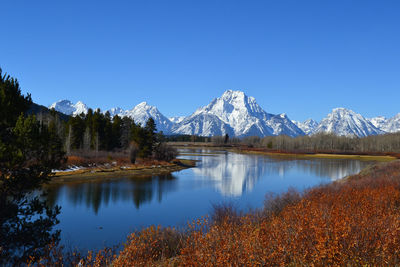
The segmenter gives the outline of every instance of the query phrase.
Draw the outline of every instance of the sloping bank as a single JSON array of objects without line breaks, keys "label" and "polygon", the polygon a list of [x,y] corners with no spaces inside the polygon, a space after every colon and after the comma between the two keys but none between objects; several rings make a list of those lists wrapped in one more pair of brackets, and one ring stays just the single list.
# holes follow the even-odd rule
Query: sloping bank
[{"label": "sloping bank", "polygon": [[287,157],[303,159],[316,158],[339,159],[352,159],[370,161],[376,161],[383,162],[392,161],[400,158],[400,153],[373,153],[351,152],[329,151],[285,151],[275,150],[260,148],[253,148],[245,147],[243,148],[235,148],[231,150],[237,153],[265,155],[276,157]]},{"label": "sloping bank", "polygon": [[161,175],[197,166],[195,160],[178,159],[180,160],[175,160],[170,163],[164,162],[151,165],[135,165],[115,166],[107,165],[92,167],[76,168],[75,170],[61,171],[55,172],[51,179],[51,183],[57,183],[74,182],[113,178],[134,176],[137,177],[146,177],[154,175]]}]

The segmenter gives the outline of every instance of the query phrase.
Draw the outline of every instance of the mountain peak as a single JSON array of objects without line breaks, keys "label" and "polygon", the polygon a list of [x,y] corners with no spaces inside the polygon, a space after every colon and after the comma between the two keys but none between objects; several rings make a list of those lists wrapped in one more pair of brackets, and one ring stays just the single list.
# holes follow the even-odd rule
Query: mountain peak
[{"label": "mountain peak", "polygon": [[318,123],[314,120],[310,118],[311,119],[308,119],[303,122],[293,121],[294,124],[299,128],[306,134],[308,135],[312,134],[314,130],[315,130],[318,125]]},{"label": "mountain peak", "polygon": [[75,104],[74,104],[69,100],[60,100],[56,102],[49,106],[50,109],[54,108],[55,110],[65,114],[68,115],[78,115],[82,113],[84,113],[86,114],[88,110],[88,108],[83,102],[79,101]]},{"label": "mountain peak", "polygon": [[246,94],[242,91],[238,90],[229,90],[231,89],[227,90],[222,94],[222,98],[226,98],[239,97],[244,97],[245,95]]},{"label": "mountain peak", "polygon": [[332,113],[337,113],[341,114],[348,113],[355,113],[355,112],[349,109],[343,107],[340,107],[332,109]]},{"label": "mountain peak", "polygon": [[316,124],[314,125],[319,124],[313,119],[310,118],[306,120],[302,123],[309,124]]},{"label": "mountain peak", "polygon": [[152,107],[145,101],[142,102],[135,106],[138,107]]},{"label": "mountain peak", "polygon": [[53,107],[58,104],[63,104],[63,105],[67,104],[71,104],[72,106],[72,102],[69,100],[63,99],[65,100],[60,100],[56,102],[49,106],[52,107]]},{"label": "mountain peak", "polygon": [[[286,115],[280,116],[267,113],[258,105],[254,97],[249,97],[242,91],[226,90],[221,97],[215,98],[209,105],[200,108],[183,122],[190,121],[194,122],[196,117],[196,124],[193,124],[193,129],[198,129],[197,125],[201,125],[199,118],[206,119],[212,118],[205,115],[212,115],[213,121],[219,126],[225,124],[232,128],[234,136],[246,136],[253,135],[262,136],[284,134],[291,136],[303,135],[305,133],[291,122]],[[217,119],[221,121],[217,123]]]},{"label": "mountain peak", "polygon": [[355,136],[362,137],[370,135],[374,135],[384,133],[373,125],[370,120],[368,120],[361,115],[351,110],[344,108],[335,108],[328,116],[324,118],[315,130],[314,133],[323,132],[332,133],[343,136]]}]

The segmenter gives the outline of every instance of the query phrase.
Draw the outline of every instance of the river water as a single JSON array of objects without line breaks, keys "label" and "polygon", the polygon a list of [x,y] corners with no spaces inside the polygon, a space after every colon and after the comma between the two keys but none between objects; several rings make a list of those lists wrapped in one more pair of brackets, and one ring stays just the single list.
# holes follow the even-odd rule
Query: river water
[{"label": "river water", "polygon": [[372,162],[349,159],[299,159],[287,157],[275,157],[259,155],[238,154],[224,151],[197,149],[181,149],[179,157],[198,160],[197,167],[180,171],[167,175],[144,178],[126,177],[99,180],[94,182],[57,184],[49,187],[48,199],[50,204],[61,206],[60,223],[56,228],[61,230],[61,243],[68,248],[78,248],[79,250],[94,249],[115,245],[125,241],[127,236],[131,232],[153,224],[165,226],[184,226],[188,221],[210,213],[214,204],[229,203],[243,210],[262,207],[266,193],[282,193],[291,188],[302,190],[318,185],[328,183],[333,181],[358,172]]}]

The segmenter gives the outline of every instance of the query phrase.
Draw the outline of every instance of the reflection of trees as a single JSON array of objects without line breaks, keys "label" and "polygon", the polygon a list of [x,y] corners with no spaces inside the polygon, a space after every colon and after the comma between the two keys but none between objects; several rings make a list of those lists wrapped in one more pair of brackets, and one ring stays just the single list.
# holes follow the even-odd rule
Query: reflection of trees
[{"label": "reflection of trees", "polygon": [[320,159],[302,160],[279,157],[274,157],[228,153],[222,155],[204,156],[192,156],[193,159],[200,160],[200,164],[193,171],[198,175],[204,177],[204,179],[211,179],[217,182],[216,187],[220,190],[223,195],[240,196],[243,192],[252,190],[258,179],[265,175],[271,176],[278,175],[283,177],[293,170],[300,170],[304,173],[308,173],[323,178],[328,178],[332,180],[336,180],[351,174],[357,173],[369,163],[356,160],[346,159]]},{"label": "reflection of trees", "polygon": [[150,202],[155,196],[160,203],[164,195],[169,192],[175,191],[177,187],[176,179],[172,174],[163,175],[144,178],[128,178],[86,183],[74,183],[58,185],[53,185],[49,188],[48,201],[50,205],[54,205],[59,197],[64,194],[73,205],[85,205],[93,210],[97,214],[101,207],[113,202],[132,200],[138,210],[143,203]]}]

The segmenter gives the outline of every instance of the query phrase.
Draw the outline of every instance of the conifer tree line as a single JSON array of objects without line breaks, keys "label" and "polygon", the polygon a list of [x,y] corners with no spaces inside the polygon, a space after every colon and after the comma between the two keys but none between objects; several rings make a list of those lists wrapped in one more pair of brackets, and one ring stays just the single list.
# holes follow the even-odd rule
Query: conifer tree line
[{"label": "conifer tree line", "polygon": [[130,151],[131,161],[134,162],[136,157],[145,158],[153,158],[161,160],[171,160],[177,155],[175,150],[166,146],[164,142],[165,139],[163,133],[157,133],[156,125],[153,119],[149,118],[144,126],[140,124],[135,123],[134,120],[128,117],[120,117],[117,115],[111,117],[109,112],[103,113],[98,109],[95,110],[89,109],[86,115],[83,113],[77,116],[72,116],[66,121],[62,121],[53,109],[47,114],[39,114],[38,118],[40,122],[47,125],[56,131],[59,137],[63,140],[64,148],[67,155],[74,151],[79,151],[83,153],[89,151]]}]

